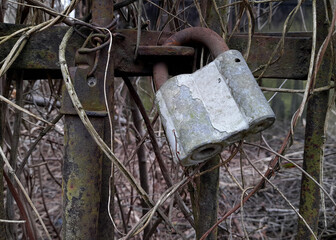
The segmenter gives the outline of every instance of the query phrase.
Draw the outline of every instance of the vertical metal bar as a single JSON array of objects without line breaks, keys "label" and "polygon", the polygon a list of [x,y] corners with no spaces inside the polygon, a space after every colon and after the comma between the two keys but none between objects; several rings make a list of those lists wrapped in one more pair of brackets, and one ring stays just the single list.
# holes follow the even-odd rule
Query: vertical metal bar
[{"label": "vertical metal bar", "polygon": [[[219,180],[219,168],[218,168],[202,175],[195,181],[197,181],[196,185],[197,187],[196,191],[192,197],[191,195],[192,200],[194,220],[195,221],[196,239],[200,239],[217,221],[218,198]],[[216,156],[208,161],[201,169],[201,172],[205,171],[219,164],[219,156]],[[217,228],[208,235],[207,240],[213,240],[217,239]]]},{"label": "vertical metal bar", "polygon": [[[63,225],[62,229],[63,233],[63,239],[97,239],[98,233],[98,224],[100,197],[101,174],[102,158],[102,153],[88,132],[78,116],[74,115],[65,115],[64,136],[64,144],[65,148],[63,168]],[[91,117],[90,119],[97,132],[102,136],[104,128],[104,119]]]},{"label": "vertical metal bar", "polygon": [[[108,211],[109,196],[110,198],[110,204],[111,214],[113,214],[114,202],[114,192],[113,181],[112,183],[113,178],[110,180],[111,170],[111,162],[104,154],[102,165],[102,177],[101,190],[100,201],[99,214],[98,229],[99,233],[98,235],[98,239],[105,240],[114,239],[114,227],[111,221]],[[105,118],[104,141],[109,145],[111,145],[110,133],[110,129],[109,122],[107,118]],[[109,180],[111,182],[111,186],[109,186]],[[111,194],[111,196],[108,195]]]},{"label": "vertical metal bar", "polygon": [[108,25],[108,24],[112,22],[113,18],[113,1],[105,0],[95,0],[93,1],[92,2],[92,21],[99,26],[103,27]]},{"label": "vertical metal bar", "polygon": [[[65,117],[64,132],[65,130],[64,142],[63,183],[63,223],[62,230],[64,239],[98,239],[98,224],[102,175],[102,159],[103,155],[100,149],[91,137],[73,108],[69,97],[65,91],[63,91],[62,106],[61,110]],[[89,66],[83,64],[76,68],[72,75],[74,86],[85,110],[87,110],[88,115],[93,125],[98,133],[103,137],[104,131],[104,118],[106,115],[106,111],[103,100],[103,84],[101,83],[94,86],[89,86],[87,78],[87,74],[90,70]]]},{"label": "vertical metal bar", "polygon": [[[63,111],[65,115],[65,151],[63,171],[63,193],[64,197],[63,218],[63,239],[113,239],[114,233],[113,225],[110,222],[107,210],[108,193],[111,164],[108,159],[103,159],[103,153],[91,137],[77,115],[74,115],[69,105],[64,104],[65,95],[63,98]],[[104,100],[104,81],[105,69],[107,62],[108,50],[106,46],[99,54],[98,66],[92,76],[96,81],[96,85],[87,86],[87,77],[88,71],[93,68],[90,63],[91,56],[81,56],[82,59],[88,59],[88,66],[81,64],[77,69],[73,79],[75,88],[83,105],[89,116],[92,123],[99,135],[108,140],[110,139],[110,130],[106,114],[106,110]],[[105,26],[112,22],[113,16],[113,2],[105,0],[95,0],[92,4],[92,17],[93,23],[99,26]],[[107,70],[107,85],[106,89],[110,102],[113,97],[112,81],[114,76],[113,64],[110,60]]]},{"label": "vertical metal bar", "polygon": [[[109,197],[110,199],[110,208],[113,215],[114,198],[113,181],[109,187],[112,166],[110,161],[105,155],[103,159],[102,174],[102,184],[101,199],[99,211],[99,223],[98,227],[99,231],[98,239],[114,239],[114,228],[109,216],[108,209]],[[112,22],[113,18],[113,10],[114,8],[113,1],[105,0],[94,0],[92,3],[92,22],[97,25],[103,27],[108,25]],[[114,66],[110,59],[107,75],[107,84],[106,89],[108,98],[108,102],[110,110],[110,116],[113,118],[114,113],[113,108],[114,103],[113,99],[114,93],[114,86],[113,82],[114,74]],[[104,48],[101,53],[101,58],[96,71],[96,76],[99,81],[103,81],[104,77],[105,69],[107,63],[107,59],[108,49]],[[113,132],[109,125],[109,120],[106,116],[105,121],[105,131],[104,138],[105,142],[111,144],[111,131]],[[111,181],[114,179],[112,177]],[[113,189],[108,189],[111,187]],[[108,195],[111,193],[111,196]]]},{"label": "vertical metal bar", "polygon": [[[325,138],[324,132],[326,117],[328,107],[329,91],[323,91],[325,92],[314,93],[311,97],[308,102],[307,108],[305,136],[304,155],[303,169],[309,174],[318,182],[320,182],[323,155]],[[316,235],[318,231],[318,223],[320,204],[320,189],[315,183],[304,174],[302,174],[300,201],[300,213]],[[330,83],[332,68],[331,53],[330,48],[328,48],[325,55],[315,81],[316,81],[315,88],[326,86]],[[317,46],[316,50],[318,51],[328,33],[328,25],[326,19],[326,13],[324,3],[317,3]],[[298,226],[298,233],[295,239],[314,239],[313,235],[307,228],[302,220],[300,220]]]}]

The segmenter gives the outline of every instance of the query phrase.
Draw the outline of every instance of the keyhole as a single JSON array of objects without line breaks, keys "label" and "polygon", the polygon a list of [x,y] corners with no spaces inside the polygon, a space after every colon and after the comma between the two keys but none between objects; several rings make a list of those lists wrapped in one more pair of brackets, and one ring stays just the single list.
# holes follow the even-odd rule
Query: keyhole
[{"label": "keyhole", "polygon": [[97,83],[97,81],[95,77],[90,77],[87,79],[87,83],[89,87],[94,87]]}]

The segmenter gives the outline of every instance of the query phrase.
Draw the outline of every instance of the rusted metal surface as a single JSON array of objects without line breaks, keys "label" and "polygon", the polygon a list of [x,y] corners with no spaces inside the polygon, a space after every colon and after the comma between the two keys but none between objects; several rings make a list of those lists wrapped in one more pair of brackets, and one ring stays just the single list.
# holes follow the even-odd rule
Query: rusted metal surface
[{"label": "rusted metal surface", "polygon": [[[61,111],[65,116],[65,133],[64,142],[65,150],[63,170],[63,218],[64,220],[62,228],[64,239],[98,239],[99,234],[98,227],[100,200],[100,195],[102,179],[102,164],[103,154],[91,137],[78,116],[67,93],[64,88],[63,94]],[[71,69],[74,86],[83,106],[95,128],[102,137],[104,130],[104,118],[107,114],[104,102],[103,87],[102,83],[93,85],[88,80],[87,74],[91,71],[90,56],[81,57],[81,64],[77,67]],[[84,59],[88,60],[84,65]]]},{"label": "rusted metal surface", "polygon": [[[164,32],[164,33],[145,31],[141,33],[140,49],[142,52],[135,61],[134,56],[136,44],[136,30],[123,30],[119,32],[124,36],[124,38],[116,37],[115,36],[113,52],[114,50],[115,68],[115,76],[151,76],[154,64],[165,59],[175,74],[192,71],[193,58],[194,57],[184,51],[191,51],[178,48],[168,48],[170,52],[168,55],[167,48],[162,48],[162,53],[156,45],[162,45],[165,40],[172,34]],[[174,50],[182,53],[182,55],[177,55],[171,52]],[[148,46],[154,47],[146,53],[142,49],[149,50]],[[155,51],[156,56],[152,55],[151,51]]]},{"label": "rusted metal surface", "polygon": [[[71,100],[66,91],[63,91],[62,107],[61,112],[66,115],[65,120],[65,152],[63,174],[64,207],[63,216],[64,220],[63,231],[63,239],[113,239],[113,224],[106,224],[109,220],[107,209],[107,204],[109,191],[108,186],[111,166],[111,162],[103,156],[102,151],[93,140],[84,126],[73,107]],[[105,103],[104,92],[106,90],[111,104],[113,93],[111,89],[113,78],[113,61],[107,62],[108,47],[106,45],[104,48],[87,53],[83,53],[78,50],[75,56],[75,66],[70,69],[75,90],[87,114],[100,136],[106,139],[105,136],[110,136],[107,117],[107,112]],[[102,26],[107,25],[113,21],[108,15],[113,16],[113,4],[103,1],[98,0],[93,3],[92,17],[95,24]],[[106,89],[104,83],[105,68],[108,63]]]},{"label": "rusted metal surface", "polygon": [[168,67],[166,63],[162,62],[158,62],[153,69],[153,76],[155,80],[154,83],[157,91],[158,90],[161,88],[161,87],[166,81],[169,77],[168,71]]},{"label": "rusted metal surface", "polygon": [[[105,98],[102,105],[105,107],[107,103],[109,106],[111,119],[114,119],[114,69],[114,62],[113,58],[108,58],[108,45],[106,47],[96,52],[95,61],[94,68],[90,70],[91,78],[95,77],[97,86],[103,90],[102,94],[96,97],[99,103],[105,89],[107,98],[105,104]],[[98,239],[105,240],[114,239],[114,225],[110,223],[110,219],[108,211],[108,206],[110,189],[111,161],[104,154],[103,161],[100,171],[97,175],[101,174],[102,178],[101,187],[102,191],[100,195],[100,202],[98,207],[99,211],[98,229]],[[101,27],[106,27],[113,23],[114,17],[113,10],[114,6],[113,1],[107,0],[94,0],[92,3],[92,23]],[[104,130],[103,138],[105,142],[111,146],[113,139],[110,138],[113,133],[113,129],[110,129],[109,119],[106,117],[100,120],[106,124],[101,130]],[[111,213],[113,216],[113,210],[114,194],[111,197],[112,207]],[[100,147],[96,146],[97,150],[101,151]],[[101,42],[102,46],[105,43]],[[104,78],[106,73],[106,79]],[[112,187],[114,184],[112,181]],[[104,84],[105,79],[106,83]]]},{"label": "rusted metal surface", "polygon": [[[311,49],[311,33],[290,33],[286,35],[284,46],[284,52],[281,58],[276,62],[270,66],[268,68],[264,75],[265,78],[284,78],[305,80],[307,76],[309,65],[309,61]],[[275,47],[281,39],[281,33],[273,33],[269,34],[255,34],[253,37],[249,57],[247,62],[255,77],[259,76],[263,69],[255,72],[253,71],[267,63],[269,58],[272,54]],[[247,35],[241,34],[234,35],[228,43],[231,49],[236,49],[244,53],[247,49]],[[274,59],[280,54],[276,54]]]},{"label": "rusted metal surface", "polygon": [[188,28],[178,32],[169,37],[164,43],[165,46],[181,46],[196,43],[200,44],[208,48],[214,57],[216,57],[220,54],[230,49],[222,38],[215,32],[210,29],[206,28],[198,27],[194,27],[192,28]]},{"label": "rusted metal surface", "polygon": [[[29,40],[25,46],[24,50],[20,54],[18,58],[14,63],[12,67],[14,72],[18,69],[24,69],[25,71],[24,79],[32,79],[47,78],[47,76],[58,78],[61,78],[60,66],[58,62],[58,47],[68,27],[53,27],[47,29],[40,33],[34,34]],[[81,45],[84,40],[75,34],[71,38],[67,47],[66,54],[68,62],[73,64],[74,60],[74,56],[77,48]],[[26,26],[22,25],[5,24],[0,24],[0,35],[2,36],[7,35]],[[3,59],[7,56],[18,38],[13,38],[13,39],[2,44],[0,50],[0,58]]]},{"label": "rusted metal surface", "polygon": [[[57,52],[59,44],[68,27],[55,26],[44,31],[33,35],[26,44],[25,48],[13,65],[12,69],[25,69],[25,79],[33,79],[46,78],[46,76],[50,76],[54,78],[61,78],[61,74],[59,68]],[[141,56],[134,62],[134,54],[136,42],[136,30],[128,29],[118,31],[126,38],[115,37],[113,43],[113,51],[115,62],[115,76],[127,75],[129,76],[152,75],[153,64],[163,59],[168,62],[169,67],[174,75],[192,71],[192,58],[187,56],[183,57],[177,56],[151,57],[145,56]],[[299,34],[287,34],[285,42],[285,52],[281,59],[270,67],[263,77],[298,79],[306,79],[311,47],[311,33],[301,33]],[[249,58],[247,62],[252,71],[267,62],[267,58],[272,54],[274,48],[281,38],[280,34],[263,34],[265,35],[254,34],[252,41],[252,45]],[[151,46],[162,45],[165,40],[173,34],[160,32],[142,31],[140,46]],[[66,56],[69,64],[73,64],[74,60],[75,52],[81,45],[84,40],[75,33],[68,45]],[[234,35],[228,43],[231,49],[236,49],[242,52],[246,51],[247,41],[247,35]],[[0,35],[3,36],[13,32],[24,27],[24,26],[9,24],[0,24]],[[17,38],[4,43],[0,49],[0,59],[4,59],[8,54],[17,39]],[[257,77],[260,71],[253,74]]]},{"label": "rusted metal surface", "polygon": [[[205,28],[197,27],[192,28],[188,28],[178,32],[169,37],[163,44],[163,46],[181,46],[190,44],[194,44],[196,43],[201,44],[209,49],[213,56],[216,57],[220,54],[228,50],[229,49],[224,40],[215,32],[209,29]],[[168,73],[168,66],[165,68],[164,64],[168,65],[167,61],[163,62],[165,63],[161,62],[156,63],[153,67],[153,71],[154,81],[156,86],[158,90],[167,79]]]},{"label": "rusted metal surface", "polygon": [[96,0],[92,1],[92,23],[98,26],[103,27],[107,26],[112,22],[113,18],[113,12],[114,6],[113,2],[112,2],[108,0]]},{"label": "rusted metal surface", "polygon": [[[63,178],[63,226],[62,224],[63,239],[71,240],[74,239],[98,239],[98,225],[100,198],[101,181],[102,153],[88,132],[78,116],[72,115],[65,115],[64,134],[64,148]],[[103,134],[104,123],[103,118],[98,118],[92,117],[90,119],[93,125],[100,135]]]},{"label": "rusted metal surface", "polygon": [[[94,58],[94,54],[89,55],[85,54],[79,54],[81,59],[80,65],[73,67],[70,69],[73,80],[74,87],[79,98],[84,108],[89,116],[104,117],[107,115],[104,98],[104,91],[103,84],[101,84],[102,79],[98,79],[96,75],[89,77],[88,78],[88,74],[92,69]],[[64,87],[61,111],[63,114],[67,114],[78,115],[72,104],[72,102],[67,92]]]},{"label": "rusted metal surface", "polygon": [[181,56],[179,57],[186,56],[193,57],[195,53],[195,52],[194,48],[190,47],[178,46],[140,46],[138,50],[138,55],[141,56]]},{"label": "rusted metal surface", "polygon": [[[196,239],[200,239],[207,230],[211,228],[217,221],[218,194],[219,188],[219,167],[209,172],[205,173],[196,179],[196,185],[197,189],[193,189],[191,192],[191,196],[193,209],[193,213],[195,221]],[[218,165],[219,161],[219,156],[217,155],[211,159],[201,168],[200,172],[209,170]],[[217,239],[217,229],[207,237],[207,240],[213,240]]]},{"label": "rusted metal surface", "polygon": [[[106,108],[104,102],[104,91],[103,84],[97,84],[98,79],[94,76],[88,79],[88,74],[91,70],[91,66],[84,64],[78,67],[74,67],[70,69],[74,80],[74,86],[76,90],[77,95],[83,106],[89,116],[103,117],[107,115]],[[67,92],[68,91],[63,91],[62,106],[60,111],[64,114],[78,115],[72,104],[72,102]]]}]

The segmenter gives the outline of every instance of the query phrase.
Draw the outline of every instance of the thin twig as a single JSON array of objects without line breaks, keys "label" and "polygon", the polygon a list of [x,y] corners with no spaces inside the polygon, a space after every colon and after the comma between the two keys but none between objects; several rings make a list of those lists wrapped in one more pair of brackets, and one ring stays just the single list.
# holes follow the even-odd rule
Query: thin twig
[{"label": "thin twig", "polygon": [[179,20],[190,27],[191,27],[193,26],[189,24],[189,23],[173,14],[161,7],[155,3],[149,0],[146,0],[147,2],[153,5],[161,10],[167,14]]},{"label": "thin twig", "polygon": [[[309,225],[299,212],[296,209],[292,204],[284,195],[280,190],[280,189],[275,186],[266,176],[262,174],[259,170],[252,162],[245,151],[243,150],[245,157],[251,166],[252,166],[254,170],[258,172],[258,174],[270,184],[273,188],[274,189],[278,192],[287,203],[294,211],[297,215],[304,223],[305,225],[311,233],[316,240],[317,240],[317,237]],[[242,201],[243,203],[243,200]]]},{"label": "thin twig", "polygon": [[[336,203],[334,199],[332,197],[320,183],[318,183],[316,179],[315,179],[309,174],[301,167],[296,163],[290,159],[285,156],[278,153],[273,150],[260,145],[255,144],[246,142],[244,144],[258,147],[268,151],[272,153],[278,157],[278,158],[283,159],[289,162],[295,166],[297,168],[304,174],[309,178],[317,185],[318,185],[320,189],[324,192],[331,201],[335,208],[336,208]],[[265,174],[265,176],[269,176],[267,175]]]},{"label": "thin twig", "polygon": [[[174,195],[177,191],[179,189],[183,186],[187,184],[192,178],[190,177],[186,177],[166,190],[160,197],[155,206],[144,215],[141,219],[126,236],[125,239],[128,239],[142,231],[148,224],[154,215],[154,214],[161,205],[168,199]],[[195,175],[196,171],[198,171],[198,169],[196,169],[191,175],[191,176]],[[139,226],[143,225],[141,228]]]},{"label": "thin twig", "polygon": [[26,220],[10,220],[0,219],[0,223],[12,223],[17,224],[26,223]]},{"label": "thin twig", "polygon": [[[271,92],[291,93],[305,93],[306,90],[304,89],[292,89],[274,88],[264,87],[260,87],[260,88],[262,91]],[[327,91],[334,88],[335,87],[333,83],[332,83],[328,86],[317,88],[314,89],[313,92],[314,93],[325,91]]]},{"label": "thin twig", "polygon": [[[173,183],[171,178],[168,173],[167,167],[164,163],[156,138],[155,134],[148,116],[140,98],[130,81],[128,77],[123,77],[123,79],[131,94],[135,103],[139,109],[142,116],[144,120],[146,126],[153,146],[154,152],[158,162],[162,174],[168,186],[169,187],[173,186]],[[194,222],[191,216],[190,211],[191,210],[187,209],[180,196],[176,194],[177,202],[182,212],[191,225],[194,226]]]},{"label": "thin twig", "polygon": [[142,6],[143,8],[142,3],[143,0],[139,0],[138,3],[138,12],[137,29],[137,35],[136,46],[134,56],[134,60],[137,59],[138,53],[138,49],[140,45],[141,37],[142,23],[141,25]]},{"label": "thin twig", "polygon": [[21,164],[17,170],[16,169],[16,174],[19,175],[21,174],[30,156],[34,150],[37,145],[40,141],[55,125],[62,117],[63,116],[62,114],[58,114],[52,122],[40,132],[39,136],[36,139],[30,148],[27,152],[21,163]]},{"label": "thin twig", "polygon": [[12,102],[6,98],[4,96],[0,95],[0,101],[6,102],[6,103],[19,110],[39,120],[43,122],[48,124],[49,125],[53,126],[53,124],[46,120],[38,116],[23,108]]},{"label": "thin twig", "polygon": [[246,238],[247,239],[249,240],[249,236],[247,232],[244,220],[244,198],[245,194],[248,190],[253,189],[253,187],[249,187],[245,189],[244,188],[241,194],[241,221],[243,228],[244,234]]},{"label": "thin twig", "polygon": [[50,215],[48,211],[44,195],[43,188],[41,172],[40,166],[38,166],[38,174],[39,182],[41,190],[42,204],[43,202],[44,209],[45,211],[50,224],[52,227],[57,236],[58,239],[62,239],[61,238],[58,231],[57,230],[52,220],[51,219]]},{"label": "thin twig", "polygon": [[2,170],[4,178],[5,179],[9,190],[13,196],[17,204],[21,217],[25,219],[25,224],[27,232],[29,239],[35,240],[36,238],[34,233],[32,229],[32,225],[33,223],[29,217],[28,216],[26,210],[22,201],[18,193],[10,179],[4,170]]},{"label": "thin twig", "polygon": [[9,170],[9,173],[12,174],[16,182],[26,198],[29,204],[33,210],[42,226],[47,236],[47,238],[51,240],[51,236],[50,236],[48,231],[42,219],[34,205],[28,194],[24,188],[24,187],[16,175],[13,168],[12,167],[6,157],[1,146],[0,147],[0,154],[5,164]]}]

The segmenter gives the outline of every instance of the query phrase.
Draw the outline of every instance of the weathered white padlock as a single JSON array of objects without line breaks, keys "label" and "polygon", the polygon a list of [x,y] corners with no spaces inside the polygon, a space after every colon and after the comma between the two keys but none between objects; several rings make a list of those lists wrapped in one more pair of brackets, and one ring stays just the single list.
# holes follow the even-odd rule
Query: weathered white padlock
[{"label": "weathered white padlock", "polygon": [[200,42],[208,47],[216,59],[207,65],[192,74],[183,74],[168,79],[168,73],[166,65],[161,62],[154,67],[154,80],[158,89],[156,96],[156,102],[159,108],[160,115],[174,160],[185,166],[193,165],[205,161],[221,152],[224,147],[242,139],[249,134],[259,132],[270,126],[275,120],[274,114],[241,54],[237,51],[228,49],[223,39],[211,30],[203,28],[189,28],[175,34],[165,42],[165,45],[180,45],[192,42]]}]

